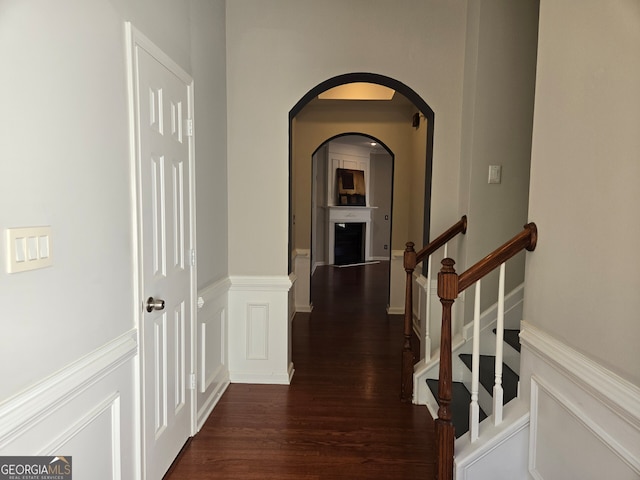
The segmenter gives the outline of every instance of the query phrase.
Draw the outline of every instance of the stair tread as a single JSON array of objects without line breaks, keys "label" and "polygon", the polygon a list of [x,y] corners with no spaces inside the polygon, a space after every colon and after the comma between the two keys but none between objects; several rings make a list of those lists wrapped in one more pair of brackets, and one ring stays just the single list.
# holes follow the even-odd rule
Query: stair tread
[{"label": "stair tread", "polygon": [[[454,426],[456,439],[469,431],[469,407],[471,400],[471,394],[462,382],[452,382],[452,401],[451,405],[452,419]],[[437,401],[438,398],[438,379],[427,379],[427,384]],[[487,416],[485,412],[480,408],[479,417],[479,421],[484,420]]]},{"label": "stair tread", "polygon": [[[488,392],[492,394],[495,381],[495,357],[487,355],[480,355],[480,361],[479,380],[482,385]],[[506,404],[517,396],[517,392],[519,377],[510,367],[503,363],[502,385],[503,389],[503,404]],[[472,354],[460,354],[459,357],[467,367],[471,370],[472,362]]]},{"label": "stair tread", "polygon": [[[521,352],[521,347],[519,339],[520,329],[504,329],[504,341],[512,347],[519,352]],[[493,333],[496,334],[496,329],[493,329]]]}]

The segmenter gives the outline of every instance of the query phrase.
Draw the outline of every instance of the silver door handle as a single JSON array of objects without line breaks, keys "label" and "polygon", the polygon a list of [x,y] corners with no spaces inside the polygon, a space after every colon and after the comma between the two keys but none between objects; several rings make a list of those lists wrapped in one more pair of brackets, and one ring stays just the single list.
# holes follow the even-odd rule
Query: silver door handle
[{"label": "silver door handle", "polygon": [[165,301],[161,299],[154,299],[153,297],[149,297],[146,302],[146,308],[147,312],[148,312],[163,310],[165,306]]}]

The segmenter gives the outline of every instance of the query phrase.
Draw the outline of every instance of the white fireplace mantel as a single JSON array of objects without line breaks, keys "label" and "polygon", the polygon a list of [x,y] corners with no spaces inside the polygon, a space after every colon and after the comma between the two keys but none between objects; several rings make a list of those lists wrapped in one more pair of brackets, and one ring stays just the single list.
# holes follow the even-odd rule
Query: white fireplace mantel
[{"label": "white fireplace mantel", "polygon": [[371,227],[372,217],[372,210],[378,208],[369,206],[331,206],[327,206],[329,213],[328,217],[329,255],[329,264],[333,265],[335,261],[335,225],[342,223],[365,223],[365,250],[364,255],[365,261],[370,260],[371,243],[372,231]]}]

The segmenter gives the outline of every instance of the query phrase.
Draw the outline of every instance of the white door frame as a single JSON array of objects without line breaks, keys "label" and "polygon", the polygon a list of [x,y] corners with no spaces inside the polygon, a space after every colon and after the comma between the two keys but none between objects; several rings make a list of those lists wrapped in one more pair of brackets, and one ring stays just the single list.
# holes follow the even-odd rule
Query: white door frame
[{"label": "white door frame", "polygon": [[[139,141],[136,130],[136,99],[134,69],[135,50],[138,46],[146,51],[188,86],[188,118],[193,119],[193,78],[150,40],[129,22],[125,22],[127,61],[130,144],[130,168],[132,208],[133,259],[134,310],[133,314],[138,336],[138,359],[135,378],[138,395],[137,400],[136,435],[139,448],[139,466],[140,478],[145,478],[144,424],[143,381],[143,356],[141,355],[143,339],[141,332],[143,327],[144,291],[142,277],[142,252],[144,247],[142,243],[142,208],[139,148]],[[193,378],[197,378],[196,373],[197,364],[196,354],[197,271],[195,257],[196,240],[195,189],[195,169],[193,123],[188,127],[189,157],[189,207],[190,228],[188,244],[192,254],[192,263],[190,283],[191,318],[189,318],[191,336],[188,340],[190,348],[189,367]],[[189,391],[189,403],[191,423],[190,430],[191,437],[197,432],[197,420],[196,389],[192,387]]]}]

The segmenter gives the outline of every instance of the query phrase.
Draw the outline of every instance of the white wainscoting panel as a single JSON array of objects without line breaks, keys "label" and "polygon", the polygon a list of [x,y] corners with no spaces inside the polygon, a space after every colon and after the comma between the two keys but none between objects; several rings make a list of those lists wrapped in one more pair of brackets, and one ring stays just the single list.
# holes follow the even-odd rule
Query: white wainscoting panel
[{"label": "white wainscoting panel", "polygon": [[404,258],[404,250],[393,250],[391,255],[390,264],[390,292],[389,305],[387,309],[387,314],[396,314],[400,315],[404,314],[405,307],[406,275],[403,264]]},{"label": "white wainscoting panel", "polygon": [[548,480],[560,478],[593,479],[640,479],[640,388],[623,379],[596,362],[532,325],[522,321],[521,345],[522,350],[521,392],[524,400],[530,401],[530,436],[529,471],[533,478]]},{"label": "white wainscoting panel", "polygon": [[310,298],[310,291],[311,259],[310,250],[301,250],[299,249],[295,251],[294,258],[294,266],[295,282],[293,285],[293,290],[295,301],[295,312],[311,312],[312,308]]},{"label": "white wainscoting panel", "polygon": [[296,303],[295,296],[295,288],[297,281],[297,277],[294,272],[289,274],[289,279],[291,283],[292,287],[289,291],[288,298],[288,311],[289,321],[292,322],[295,316],[296,310],[295,301]]},{"label": "white wainscoting panel", "polygon": [[198,292],[198,310],[197,314],[198,334],[198,347],[197,358],[198,362],[197,389],[197,428],[200,429],[217,403],[229,384],[227,336],[228,328],[228,296],[230,281],[225,278],[203,289]]},{"label": "white wainscoting panel", "polygon": [[265,303],[251,303],[247,305],[246,327],[247,337],[246,353],[247,352],[246,358],[250,360],[268,360],[269,356],[269,304]]},{"label": "white wainscoting panel", "polygon": [[288,302],[291,279],[287,276],[270,276],[258,277],[232,276],[229,294],[229,315],[228,319],[229,331],[229,371],[230,381],[240,383],[289,384],[293,371],[293,365],[291,361],[290,336],[290,324],[288,312]]},{"label": "white wainscoting panel", "polygon": [[130,331],[0,405],[0,455],[55,455],[73,457],[73,478],[110,479],[139,479],[140,463],[138,433],[139,417],[136,402],[137,392],[135,388],[137,349],[137,331]]},{"label": "white wainscoting panel", "polygon": [[497,426],[488,420],[481,424],[480,435],[475,442],[471,444],[469,432],[456,439],[455,448],[455,480],[491,479],[489,480],[518,480],[528,478],[527,467],[529,436],[529,418],[528,405],[517,400],[505,406],[503,422]]}]

